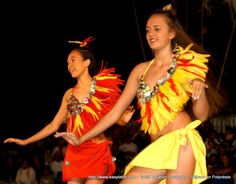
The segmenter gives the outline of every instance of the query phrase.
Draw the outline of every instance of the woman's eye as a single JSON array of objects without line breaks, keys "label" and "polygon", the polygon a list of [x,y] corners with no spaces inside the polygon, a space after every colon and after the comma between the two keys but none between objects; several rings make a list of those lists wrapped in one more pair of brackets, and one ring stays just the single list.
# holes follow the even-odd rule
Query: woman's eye
[{"label": "woman's eye", "polygon": [[159,28],[155,28],[155,31],[159,32],[161,29]]}]

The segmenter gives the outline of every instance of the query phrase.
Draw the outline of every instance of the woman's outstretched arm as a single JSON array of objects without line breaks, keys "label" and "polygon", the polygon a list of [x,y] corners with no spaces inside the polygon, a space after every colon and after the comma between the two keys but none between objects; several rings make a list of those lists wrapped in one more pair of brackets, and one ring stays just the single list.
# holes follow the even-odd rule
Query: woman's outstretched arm
[{"label": "woman's outstretched arm", "polygon": [[69,89],[65,94],[62,100],[61,105],[57,113],[52,121],[41,130],[32,136],[28,138],[24,139],[13,138],[6,138],[8,139],[4,140],[4,143],[15,143],[19,145],[25,146],[26,145],[40,140],[48,136],[57,131],[60,126],[64,121],[67,115],[67,96],[69,92]]}]

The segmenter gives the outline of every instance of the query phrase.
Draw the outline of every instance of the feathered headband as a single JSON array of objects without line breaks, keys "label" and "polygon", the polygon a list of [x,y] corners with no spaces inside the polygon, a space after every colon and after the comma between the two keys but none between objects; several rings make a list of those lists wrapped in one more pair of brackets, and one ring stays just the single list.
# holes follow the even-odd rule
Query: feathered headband
[{"label": "feathered headband", "polygon": [[70,43],[75,43],[80,45],[80,47],[83,47],[87,45],[94,40],[96,39],[91,36],[87,38],[82,41],[67,41]]}]

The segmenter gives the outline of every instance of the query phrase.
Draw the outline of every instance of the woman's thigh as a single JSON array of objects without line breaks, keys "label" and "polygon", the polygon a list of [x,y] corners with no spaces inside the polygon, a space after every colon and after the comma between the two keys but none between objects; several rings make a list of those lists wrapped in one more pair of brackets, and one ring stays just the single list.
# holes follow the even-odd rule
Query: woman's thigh
[{"label": "woman's thigh", "polygon": [[83,178],[79,179],[81,178],[74,178],[76,179],[72,179],[66,183],[69,184],[85,184],[86,179],[81,179]]},{"label": "woman's thigh", "polygon": [[103,184],[104,182],[104,180],[96,179],[86,179],[88,180],[84,179],[73,179],[67,183],[70,184]]},{"label": "woman's thigh", "polygon": [[151,169],[142,167],[133,167],[122,180],[119,184],[154,184],[158,183],[164,178],[166,174],[166,170]]},{"label": "woman's thigh", "polygon": [[103,184],[104,182],[104,180],[96,179],[92,179],[94,180],[88,179],[90,180],[87,180],[85,184]]},{"label": "woman's thigh", "polygon": [[179,155],[177,165],[177,169],[175,170],[167,170],[167,183],[170,184],[188,184],[192,183],[193,175],[194,174],[196,159],[195,161],[194,155],[191,144],[189,140],[188,139],[186,145],[182,146],[180,146]]}]

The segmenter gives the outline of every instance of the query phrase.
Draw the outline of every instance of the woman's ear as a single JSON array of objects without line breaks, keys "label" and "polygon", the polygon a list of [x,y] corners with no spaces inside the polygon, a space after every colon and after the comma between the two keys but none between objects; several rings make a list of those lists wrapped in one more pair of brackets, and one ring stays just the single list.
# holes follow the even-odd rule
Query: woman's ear
[{"label": "woman's ear", "polygon": [[170,34],[170,39],[171,39],[175,38],[176,34],[176,32],[175,31],[171,31]]},{"label": "woman's ear", "polygon": [[87,68],[89,66],[91,62],[90,59],[86,59],[84,62],[84,64]]}]

